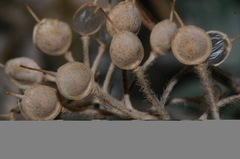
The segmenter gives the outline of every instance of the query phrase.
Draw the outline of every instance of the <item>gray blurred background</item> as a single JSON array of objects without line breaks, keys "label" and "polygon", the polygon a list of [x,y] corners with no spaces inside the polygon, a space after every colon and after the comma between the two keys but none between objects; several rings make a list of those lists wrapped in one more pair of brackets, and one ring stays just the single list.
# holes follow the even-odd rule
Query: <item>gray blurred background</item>
[{"label": "gray blurred background", "polygon": [[[67,62],[62,56],[58,57],[52,57],[41,53],[34,45],[32,41],[32,34],[33,28],[36,23],[24,6],[25,3],[30,6],[40,19],[45,18],[49,18],[58,19],[66,22],[71,25],[72,16],[77,9],[83,4],[87,2],[93,2],[86,0],[0,0],[0,63],[4,63],[11,58],[23,56],[33,58],[39,64],[42,69],[55,71],[63,64]],[[212,30],[217,30],[225,33],[231,38],[240,34],[240,0],[177,0],[176,9],[186,26],[187,25],[195,25],[207,31]],[[168,82],[184,65],[177,61],[171,53],[163,57],[159,57],[147,72],[151,87],[159,97]],[[201,95],[203,91],[197,75],[193,72],[187,74],[174,88],[170,96],[171,98],[178,97],[193,97]],[[18,92],[18,89],[12,85],[4,74],[3,68],[0,68],[0,114],[6,114],[14,107],[17,101],[14,97],[5,95],[3,91]],[[139,0],[153,16],[156,22],[169,18],[170,9],[168,0]],[[236,40],[233,44],[231,53],[226,61],[218,67],[237,77],[240,77],[240,40]],[[197,112],[193,105],[171,105],[167,106],[170,116],[174,119],[197,119],[201,114]],[[131,97],[134,107],[141,110],[144,110],[150,105],[140,91],[137,85],[133,90]],[[233,105],[229,105],[220,110],[222,119],[240,119],[240,102]],[[119,99],[122,97],[122,92],[121,70],[117,68],[114,73],[111,83],[113,96]],[[73,41],[70,50],[77,61],[82,61],[82,43],[78,34],[73,31]],[[144,46],[145,52],[145,57],[145,61],[151,49],[149,43],[149,39],[150,31],[142,25],[139,36]],[[105,52],[99,67],[100,75],[97,81],[101,84],[103,81],[110,62],[109,53]],[[94,37],[91,37],[90,46],[90,60],[92,62],[97,53],[98,45]],[[219,84],[228,97],[235,93],[217,82],[214,84]],[[107,0],[99,0],[98,5],[107,6]],[[116,0],[112,0],[112,6],[114,6],[120,1]],[[129,71],[129,79],[133,74]]]}]

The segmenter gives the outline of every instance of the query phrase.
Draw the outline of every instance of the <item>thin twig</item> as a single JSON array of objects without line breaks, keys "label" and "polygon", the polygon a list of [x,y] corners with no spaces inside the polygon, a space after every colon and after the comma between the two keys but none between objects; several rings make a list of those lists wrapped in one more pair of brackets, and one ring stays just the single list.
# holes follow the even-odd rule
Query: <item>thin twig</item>
[{"label": "thin twig", "polygon": [[114,70],[115,66],[113,62],[111,62],[111,63],[108,70],[107,74],[105,78],[103,86],[103,90],[107,92],[110,81]]},{"label": "thin twig", "polygon": [[94,75],[95,75],[97,68],[100,62],[102,56],[106,50],[107,46],[105,45],[103,45],[101,44],[98,49],[98,53],[94,61],[91,69]]}]

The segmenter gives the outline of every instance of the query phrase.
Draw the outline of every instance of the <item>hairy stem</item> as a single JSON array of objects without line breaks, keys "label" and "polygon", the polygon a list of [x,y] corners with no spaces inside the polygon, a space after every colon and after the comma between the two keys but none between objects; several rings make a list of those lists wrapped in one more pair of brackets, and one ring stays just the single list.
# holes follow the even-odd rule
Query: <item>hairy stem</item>
[{"label": "hairy stem", "polygon": [[202,81],[204,88],[206,92],[206,99],[208,100],[210,108],[211,114],[213,118],[214,119],[218,119],[216,120],[220,119],[219,112],[219,110],[218,110],[214,96],[213,87],[211,83],[209,77],[210,79],[209,75],[210,76],[207,69],[207,64],[205,63],[201,63],[203,64],[200,64],[196,66],[195,67],[195,68],[197,71]]},{"label": "hairy stem", "polygon": [[143,90],[143,91],[145,94],[147,98],[153,105],[158,111],[158,112],[163,120],[169,120],[170,118],[170,117],[165,110],[163,106],[162,106],[154,92],[150,89],[149,84],[147,80],[144,75],[144,73],[142,69],[142,67],[138,66],[134,71],[134,72],[136,75],[138,79],[139,83]]}]

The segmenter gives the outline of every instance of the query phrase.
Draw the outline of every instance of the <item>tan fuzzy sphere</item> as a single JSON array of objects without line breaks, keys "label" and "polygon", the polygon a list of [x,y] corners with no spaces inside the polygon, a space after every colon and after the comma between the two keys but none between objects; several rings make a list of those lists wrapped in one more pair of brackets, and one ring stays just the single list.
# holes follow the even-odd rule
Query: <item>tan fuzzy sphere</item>
[{"label": "tan fuzzy sphere", "polygon": [[93,85],[94,79],[93,75],[89,67],[88,67],[84,64],[80,62],[69,62],[59,68],[57,74],[56,79],[56,83],[60,92],[65,98],[73,100],[79,100],[85,97],[91,93]]},{"label": "tan fuzzy sphere", "polygon": [[20,109],[25,117],[30,120],[53,120],[60,113],[62,106],[60,100],[60,96],[58,92],[55,88],[49,86],[43,85],[37,85],[25,91],[24,96],[21,102]]},{"label": "tan fuzzy sphere", "polygon": [[72,38],[72,34],[70,26],[66,23],[55,19],[47,19],[45,18],[39,23],[34,27],[33,37],[33,41],[36,46],[40,51],[44,53],[52,56],[56,56],[61,55],[68,51],[69,48],[71,44]]},{"label": "tan fuzzy sphere", "polygon": [[5,73],[10,80],[12,82],[19,88],[24,90],[29,88],[36,84],[38,84],[42,81],[44,74],[41,72],[31,70],[20,67],[20,65],[24,65],[30,67],[40,69],[40,68],[36,62],[29,58],[25,57],[18,57],[20,58],[15,58],[10,60],[6,62],[4,72],[5,70]]},{"label": "tan fuzzy sphere", "polygon": [[[138,34],[139,31],[141,27],[141,16],[140,12],[136,6],[133,2],[121,2],[112,9],[108,16],[113,22],[117,28],[118,29],[121,31],[122,30],[127,30],[132,32],[136,34]],[[113,36],[117,33],[113,25],[107,20],[106,27],[107,25],[107,29],[110,35]]]},{"label": "tan fuzzy sphere", "polygon": [[177,31],[177,27],[176,23],[169,20],[169,19],[165,19],[167,20],[164,20],[155,25],[152,31],[151,32],[150,39],[150,43],[153,51],[158,54],[160,55],[164,55],[168,54],[171,48],[171,43],[175,33]]},{"label": "tan fuzzy sphere", "polygon": [[207,33],[203,30],[197,27],[193,26],[185,26],[179,29],[178,29],[174,37],[171,45],[174,56],[182,63],[188,65],[197,65],[203,63],[209,56],[211,52],[212,46],[211,40]]},{"label": "tan fuzzy sphere", "polygon": [[141,42],[137,36],[133,33],[129,31],[122,31],[118,33],[113,37],[110,47],[110,55],[113,62],[116,65],[122,69],[131,70],[136,68],[141,62],[144,56],[144,51],[143,46]]}]

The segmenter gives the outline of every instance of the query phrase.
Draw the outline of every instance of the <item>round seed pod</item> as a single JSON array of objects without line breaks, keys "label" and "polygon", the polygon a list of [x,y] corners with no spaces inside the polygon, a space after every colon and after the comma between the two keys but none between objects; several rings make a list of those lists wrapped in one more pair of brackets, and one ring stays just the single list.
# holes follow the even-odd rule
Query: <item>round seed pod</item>
[{"label": "round seed pod", "polygon": [[91,93],[93,87],[94,77],[91,71],[91,69],[84,64],[80,62],[68,62],[59,68],[56,77],[56,83],[60,92],[65,98],[73,100],[79,100],[85,97]]},{"label": "round seed pod", "polygon": [[20,65],[24,65],[26,66],[35,68],[40,69],[40,68],[37,63],[33,60],[29,58],[25,57],[18,57],[20,58],[15,58],[10,60],[6,62],[4,71],[7,76],[10,80],[12,82],[19,88],[25,90],[33,86],[34,85],[41,83],[43,78],[44,74],[41,72],[30,70],[20,67]]},{"label": "round seed pod", "polygon": [[176,23],[168,19],[166,19],[156,24],[151,32],[150,37],[150,42],[152,50],[159,55],[165,55],[169,53],[171,49],[171,42],[173,38],[176,31],[177,31],[177,27]]},{"label": "round seed pod", "polygon": [[188,65],[197,65],[203,63],[209,56],[211,52],[212,48],[212,43],[210,38],[207,33],[203,30],[195,26],[184,26],[177,30],[172,41],[171,45],[174,56],[182,63]]},{"label": "round seed pod", "polygon": [[227,58],[230,53],[232,46],[232,44],[228,36],[225,34],[221,32],[217,31],[209,31],[207,32],[211,39],[212,45],[212,50],[210,55],[206,61],[211,65],[216,66],[217,66],[224,62]]},{"label": "round seed pod", "polygon": [[110,55],[113,62],[116,65],[122,69],[131,70],[136,68],[141,62],[144,56],[144,51],[143,46],[141,42],[137,36],[133,33],[129,31],[121,31],[114,36],[110,45]]},{"label": "round seed pod", "polygon": [[127,30],[132,32],[136,34],[138,34],[139,31],[141,27],[141,16],[140,12],[136,6],[133,2],[121,2],[115,6],[110,12],[108,16],[112,20],[115,25],[114,27],[107,19],[106,27],[107,25],[107,29],[110,35],[113,36],[117,33],[115,26],[116,26],[118,30]]},{"label": "round seed pod", "polygon": [[71,44],[72,38],[72,34],[70,26],[67,23],[54,19],[45,18],[35,25],[33,33],[33,41],[37,48],[42,52],[48,55],[55,56],[63,55],[63,54],[67,52]]},{"label": "round seed pod", "polygon": [[32,120],[53,120],[60,113],[62,106],[60,100],[60,96],[58,91],[54,88],[49,86],[43,85],[38,85],[26,90],[24,93],[24,95],[20,104],[20,109],[23,114],[27,119]]},{"label": "round seed pod", "polygon": [[100,29],[104,19],[103,15],[99,9],[101,6],[98,5],[94,3],[87,3],[78,8],[78,9],[75,13],[72,20],[72,26],[75,32],[76,32],[81,35],[86,36],[91,35],[95,33]]}]

